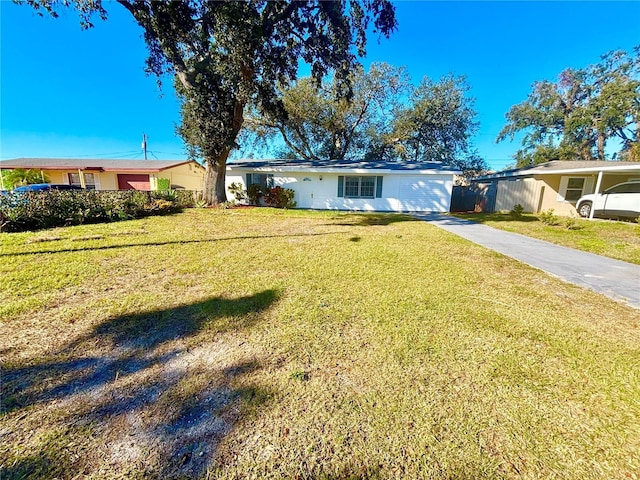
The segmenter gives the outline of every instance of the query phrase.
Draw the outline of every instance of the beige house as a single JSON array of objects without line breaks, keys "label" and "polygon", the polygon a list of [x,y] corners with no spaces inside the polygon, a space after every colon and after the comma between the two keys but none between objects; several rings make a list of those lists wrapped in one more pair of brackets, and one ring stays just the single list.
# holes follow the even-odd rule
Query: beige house
[{"label": "beige house", "polygon": [[640,162],[592,161],[552,161],[540,165],[482,176],[472,180],[471,188],[479,195],[480,200],[477,204],[477,210],[489,212],[511,211],[515,205],[521,205],[525,212],[536,213],[551,209],[559,215],[576,215],[575,205],[578,199],[583,195],[602,191],[614,185],[631,180],[640,180]]},{"label": "beige house", "polygon": [[205,168],[195,161],[175,160],[120,160],[98,159],[62,159],[40,158],[19,158],[19,159],[0,161],[0,170],[8,170],[16,168],[38,170],[47,176],[50,183],[59,184],[71,184],[81,186],[88,189],[103,190],[158,190],[158,179],[167,179],[170,183],[170,188],[201,191],[203,187]]}]

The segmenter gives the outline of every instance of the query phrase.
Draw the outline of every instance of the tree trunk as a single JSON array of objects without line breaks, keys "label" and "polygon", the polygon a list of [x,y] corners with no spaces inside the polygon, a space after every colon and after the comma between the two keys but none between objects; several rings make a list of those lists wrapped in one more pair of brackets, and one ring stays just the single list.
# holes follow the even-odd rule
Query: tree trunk
[{"label": "tree trunk", "polygon": [[227,201],[225,184],[226,174],[226,163],[229,153],[227,150],[225,155],[225,152],[217,158],[206,158],[206,168],[203,192],[203,198],[207,203],[209,205],[216,205]]},{"label": "tree trunk", "polygon": [[[210,205],[216,205],[227,201],[225,180],[226,178],[226,164],[231,151],[231,147],[221,147],[223,148],[214,150],[215,153],[205,154],[205,161],[206,169],[203,193],[203,199]],[[244,120],[244,102],[236,101],[233,107],[233,117],[227,145],[234,143],[242,127]]]},{"label": "tree trunk", "polygon": [[605,159],[605,137],[603,133],[604,132],[598,131],[597,136],[597,152],[598,160],[604,161]]}]

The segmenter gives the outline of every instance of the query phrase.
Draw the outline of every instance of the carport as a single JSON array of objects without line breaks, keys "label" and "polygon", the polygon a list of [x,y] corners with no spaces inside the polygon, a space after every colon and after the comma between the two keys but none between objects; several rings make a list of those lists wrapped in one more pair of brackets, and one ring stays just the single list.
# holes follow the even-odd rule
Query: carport
[{"label": "carport", "polygon": [[576,214],[575,205],[579,198],[585,194],[598,193],[614,185],[632,180],[640,180],[640,162],[594,161],[551,161],[540,165],[490,174],[472,179],[470,188],[477,194],[476,206],[482,205],[482,211],[488,213],[512,210],[516,204],[520,204],[525,212],[532,213],[553,209],[556,214],[569,216]]},{"label": "carport", "polygon": [[[594,193],[602,193],[601,189],[605,175],[606,169],[602,168],[598,170],[597,178]],[[636,171],[640,176],[640,165],[638,165],[638,168],[633,168],[630,165],[629,173],[632,174]],[[593,219],[595,212],[595,208],[591,208],[588,219]],[[635,177],[631,177],[627,180],[635,180]],[[622,170],[618,170],[615,172],[619,172]],[[640,180],[639,176],[636,180]]]}]

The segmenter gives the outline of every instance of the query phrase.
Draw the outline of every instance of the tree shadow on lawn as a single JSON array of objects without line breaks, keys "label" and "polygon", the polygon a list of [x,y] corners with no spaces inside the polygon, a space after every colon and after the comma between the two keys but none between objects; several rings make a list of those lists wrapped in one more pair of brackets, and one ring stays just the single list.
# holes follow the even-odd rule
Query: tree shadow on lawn
[{"label": "tree shadow on lawn", "polygon": [[[80,472],[95,474],[89,457],[105,458],[114,474],[136,471],[147,477],[198,477],[205,472],[220,443],[239,419],[267,403],[272,393],[250,383],[250,375],[262,368],[254,354],[217,340],[216,334],[247,328],[257,323],[280,296],[276,290],[266,290],[251,296],[232,299],[214,297],[191,305],[117,317],[100,324],[90,333],[74,341],[42,362],[34,358],[24,364],[4,369],[0,389],[0,418],[14,426],[14,430],[30,430],[35,423],[48,429],[32,451],[23,446],[33,442],[33,434],[11,432],[3,441],[14,442],[12,460],[0,457],[0,477],[4,479],[71,477]],[[184,341],[205,330],[213,332],[199,346],[189,349]],[[73,455],[67,445],[82,444],[85,455]],[[48,435],[63,431],[61,441],[44,440]],[[22,421],[28,422],[29,426],[19,427]],[[91,351],[107,352],[92,355]]]},{"label": "tree shadow on lawn", "polygon": [[[110,245],[103,246],[56,249],[39,250],[23,252],[18,252],[0,253],[0,257],[10,257],[25,256],[39,254],[51,254],[90,251],[119,249],[135,247],[160,246],[194,244],[241,240],[256,240],[280,238],[321,236],[341,234],[341,232],[325,232],[323,233],[287,234],[281,235],[254,235],[208,239],[178,240],[159,242],[150,242]],[[347,226],[352,224],[343,224]]]},{"label": "tree shadow on lawn", "polygon": [[331,217],[332,220],[342,220],[342,222],[329,224],[329,225],[352,226],[385,226],[396,223],[405,222],[414,222],[420,220],[408,214],[390,213],[346,213],[344,214]]},{"label": "tree shadow on lawn", "polygon": [[530,214],[525,214],[520,216],[516,216],[509,213],[469,213],[467,214],[457,213],[450,215],[453,217],[471,221],[478,223],[483,223],[491,221],[494,222],[518,222],[525,223],[538,222],[540,221],[537,216]]}]

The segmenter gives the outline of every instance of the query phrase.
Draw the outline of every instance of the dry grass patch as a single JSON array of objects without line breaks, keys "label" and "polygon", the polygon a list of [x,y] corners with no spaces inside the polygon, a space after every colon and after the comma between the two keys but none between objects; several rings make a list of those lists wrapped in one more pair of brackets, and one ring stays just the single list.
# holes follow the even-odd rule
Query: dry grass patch
[{"label": "dry grass patch", "polygon": [[640,467],[640,377],[640,312],[563,282],[409,217],[252,209],[219,211],[200,209],[169,217],[56,230],[56,242],[32,242],[43,233],[0,235],[2,394],[3,408],[0,427],[0,477],[7,478],[401,478],[636,478]]}]

